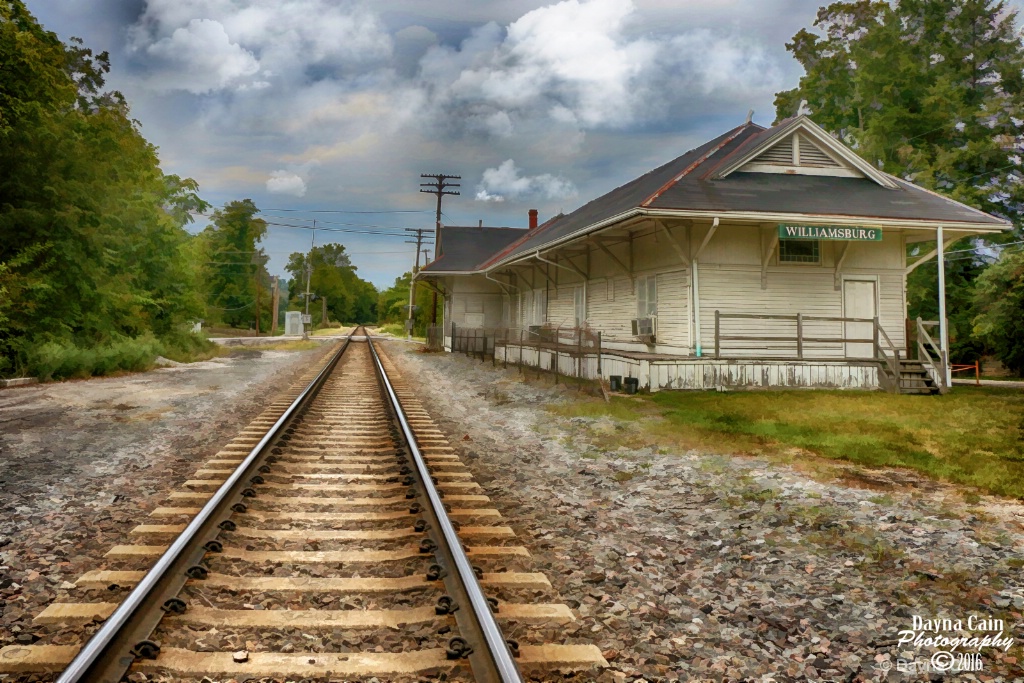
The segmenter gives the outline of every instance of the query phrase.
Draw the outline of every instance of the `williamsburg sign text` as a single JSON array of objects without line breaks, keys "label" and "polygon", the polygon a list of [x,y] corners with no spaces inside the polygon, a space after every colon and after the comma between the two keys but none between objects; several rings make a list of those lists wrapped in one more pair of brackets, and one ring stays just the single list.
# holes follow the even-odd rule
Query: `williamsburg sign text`
[{"label": "williamsburg sign text", "polygon": [[779,224],[778,228],[780,239],[824,240],[841,241],[882,241],[882,230],[878,228],[871,228],[836,226],[811,226],[788,224]]}]

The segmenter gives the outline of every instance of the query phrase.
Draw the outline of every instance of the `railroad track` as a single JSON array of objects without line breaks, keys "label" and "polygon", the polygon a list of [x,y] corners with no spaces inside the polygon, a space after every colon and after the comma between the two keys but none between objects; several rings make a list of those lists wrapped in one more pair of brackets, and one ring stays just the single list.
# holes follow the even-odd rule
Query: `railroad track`
[{"label": "railroad track", "polygon": [[92,636],[85,645],[10,646],[0,651],[0,674],[67,683],[132,680],[272,679],[417,681],[421,680],[514,681],[591,676],[606,663],[595,645],[558,643],[560,627],[575,619],[570,609],[556,601],[546,576],[531,571],[530,558],[413,393],[365,332],[345,338],[323,368],[312,371],[205,465],[133,532],[139,543],[111,548],[104,568],[81,576],[67,600],[52,604],[35,618],[37,624],[65,630],[76,625]]}]

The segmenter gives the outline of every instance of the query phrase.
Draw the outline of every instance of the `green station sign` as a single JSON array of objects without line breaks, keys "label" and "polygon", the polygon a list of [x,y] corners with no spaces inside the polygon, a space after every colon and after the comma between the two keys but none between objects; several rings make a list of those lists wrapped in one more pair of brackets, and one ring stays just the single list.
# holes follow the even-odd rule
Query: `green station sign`
[{"label": "green station sign", "polygon": [[778,230],[780,239],[846,241],[882,241],[882,228],[870,228],[839,226],[813,226],[779,223]]}]

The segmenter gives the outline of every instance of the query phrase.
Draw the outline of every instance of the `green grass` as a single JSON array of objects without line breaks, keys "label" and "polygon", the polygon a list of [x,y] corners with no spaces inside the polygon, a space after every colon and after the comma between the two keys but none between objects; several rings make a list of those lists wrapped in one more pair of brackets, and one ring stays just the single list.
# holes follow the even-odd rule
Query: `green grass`
[{"label": "green grass", "polygon": [[609,446],[632,446],[639,441],[731,453],[751,453],[777,456],[791,462],[805,462],[818,457],[846,461],[871,468],[904,467],[936,479],[971,486],[988,493],[1024,498],[1024,391],[986,387],[959,387],[945,396],[901,396],[874,392],[798,391],[716,393],[706,392],[661,392],[636,399],[615,397],[610,404],[584,399],[552,407],[552,411],[565,416],[610,417],[628,426],[617,439],[604,437]]}]

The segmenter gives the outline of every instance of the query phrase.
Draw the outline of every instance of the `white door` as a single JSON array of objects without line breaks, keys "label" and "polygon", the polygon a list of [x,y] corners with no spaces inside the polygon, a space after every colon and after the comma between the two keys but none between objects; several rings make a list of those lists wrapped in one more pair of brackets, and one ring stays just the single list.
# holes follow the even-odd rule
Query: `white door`
[{"label": "white door", "polygon": [[[876,281],[844,280],[843,284],[844,298],[844,317],[851,318],[874,319],[877,315],[876,292]],[[846,322],[844,326],[844,337],[848,339],[874,339],[874,327],[872,322]],[[870,358],[874,356],[874,348],[873,343],[846,343],[846,357],[851,358]]]}]

